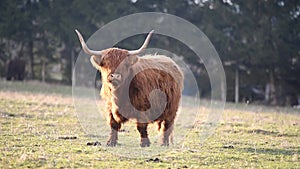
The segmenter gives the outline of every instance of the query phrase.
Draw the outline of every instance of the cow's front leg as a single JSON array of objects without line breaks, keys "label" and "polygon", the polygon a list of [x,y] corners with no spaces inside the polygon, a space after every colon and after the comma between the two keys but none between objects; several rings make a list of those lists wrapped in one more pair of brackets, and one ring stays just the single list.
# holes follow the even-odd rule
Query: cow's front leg
[{"label": "cow's front leg", "polygon": [[140,146],[143,147],[149,147],[150,145],[150,141],[148,137],[147,129],[147,125],[149,124],[140,123],[137,123],[137,130],[138,130],[140,134],[141,140]]},{"label": "cow's front leg", "polygon": [[119,123],[115,120],[111,114],[110,113],[110,117],[109,121],[110,119],[109,123],[111,128],[111,132],[109,138],[107,142],[107,146],[112,146],[110,147],[116,146],[118,138],[118,131],[119,131],[121,127],[121,123]]}]

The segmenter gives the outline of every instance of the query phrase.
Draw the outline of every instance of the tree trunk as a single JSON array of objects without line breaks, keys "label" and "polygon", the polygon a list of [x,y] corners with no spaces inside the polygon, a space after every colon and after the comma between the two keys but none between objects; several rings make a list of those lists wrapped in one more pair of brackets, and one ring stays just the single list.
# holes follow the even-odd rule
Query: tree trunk
[{"label": "tree trunk", "polygon": [[42,82],[45,83],[46,69],[46,63],[45,59],[42,59],[42,70],[41,74],[42,78]]},{"label": "tree trunk", "polygon": [[73,50],[71,44],[67,43],[66,42],[66,47],[64,49],[61,53],[62,60],[63,74],[63,81],[68,84],[71,84],[72,78],[72,64],[73,66],[72,58],[74,54],[73,55]]},{"label": "tree trunk", "polygon": [[270,97],[270,83],[267,83],[265,86],[265,102],[268,103],[269,103]]},{"label": "tree trunk", "polygon": [[238,103],[239,101],[239,74],[238,65],[237,63],[235,70],[235,103]]},{"label": "tree trunk", "polygon": [[22,58],[23,57],[24,43],[22,41],[21,44],[20,50],[18,54],[17,58]]},{"label": "tree trunk", "polygon": [[273,105],[277,105],[276,92],[275,81],[274,72],[272,68],[270,71],[270,80],[269,78],[270,82],[270,95],[269,100],[270,98],[270,104]]},{"label": "tree trunk", "polygon": [[28,77],[29,79],[33,79],[35,78],[34,69],[34,60],[33,49],[34,45],[33,47],[33,41],[29,41],[28,46],[29,54],[28,52],[29,56],[29,70]]},{"label": "tree trunk", "polygon": [[72,50],[71,61],[71,83],[75,85],[76,83],[75,78],[73,79],[74,68],[75,60],[75,52],[76,51]]}]

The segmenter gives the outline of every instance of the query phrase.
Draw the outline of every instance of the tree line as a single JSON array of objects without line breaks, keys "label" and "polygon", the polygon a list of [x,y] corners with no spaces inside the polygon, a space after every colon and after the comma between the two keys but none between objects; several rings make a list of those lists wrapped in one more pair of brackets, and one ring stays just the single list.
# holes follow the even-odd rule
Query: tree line
[{"label": "tree line", "polygon": [[[300,47],[300,26],[299,22],[300,8],[300,1],[296,0],[185,0],[125,0],[117,1],[103,0],[99,1],[89,0],[84,1],[80,0],[1,0],[0,5],[0,66],[1,76],[5,76],[6,63],[12,59],[19,58],[26,61],[26,78],[52,82],[56,81],[62,83],[71,84],[72,67],[80,50],[80,46],[73,30],[77,28],[87,35],[91,35],[105,24],[120,17],[139,12],[162,12],[172,14],[184,18],[199,27],[209,38],[217,50],[225,68],[227,83],[227,98],[231,101],[243,101],[250,102],[259,100],[272,105],[287,105],[296,104],[300,96]],[[204,66],[190,56],[192,52],[167,38],[162,41],[153,41],[158,44],[162,43],[168,49],[184,54],[198,81],[203,96],[209,96],[210,85]]]}]

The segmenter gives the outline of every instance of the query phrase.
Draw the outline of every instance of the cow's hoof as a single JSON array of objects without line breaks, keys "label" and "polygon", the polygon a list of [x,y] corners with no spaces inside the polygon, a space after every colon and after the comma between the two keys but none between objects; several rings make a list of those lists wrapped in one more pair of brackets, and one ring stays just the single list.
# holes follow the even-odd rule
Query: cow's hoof
[{"label": "cow's hoof", "polygon": [[168,140],[164,140],[161,144],[161,146],[169,146],[169,141]]},{"label": "cow's hoof", "polygon": [[149,147],[150,146],[150,142],[149,138],[142,138],[141,141],[140,146],[143,147]]},{"label": "cow's hoof", "polygon": [[117,143],[117,141],[115,140],[109,139],[107,142],[107,146],[111,147],[115,147]]}]

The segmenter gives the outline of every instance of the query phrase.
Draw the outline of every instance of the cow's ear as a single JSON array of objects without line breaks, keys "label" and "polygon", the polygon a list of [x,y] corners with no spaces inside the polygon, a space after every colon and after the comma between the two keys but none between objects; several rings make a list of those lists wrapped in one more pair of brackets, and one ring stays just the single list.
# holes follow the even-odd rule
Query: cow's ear
[{"label": "cow's ear", "polygon": [[128,56],[129,64],[131,65],[135,64],[138,60],[138,57],[135,55],[130,55],[132,56]]},{"label": "cow's ear", "polygon": [[[103,61],[99,60],[100,59],[96,57],[98,56],[92,55],[90,59],[90,61],[95,68],[99,70],[100,70],[100,66],[102,66],[99,64]],[[98,63],[99,61],[100,63]]]}]

